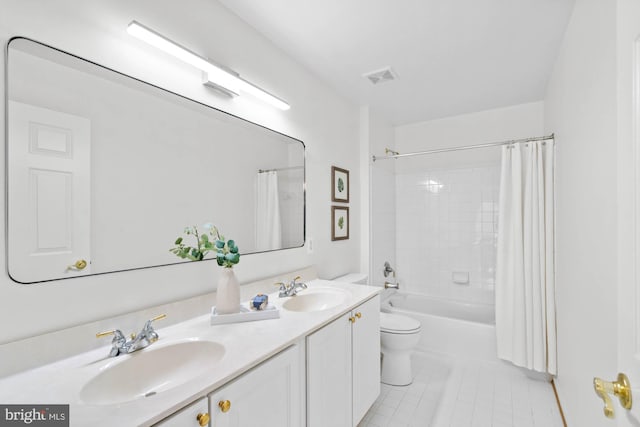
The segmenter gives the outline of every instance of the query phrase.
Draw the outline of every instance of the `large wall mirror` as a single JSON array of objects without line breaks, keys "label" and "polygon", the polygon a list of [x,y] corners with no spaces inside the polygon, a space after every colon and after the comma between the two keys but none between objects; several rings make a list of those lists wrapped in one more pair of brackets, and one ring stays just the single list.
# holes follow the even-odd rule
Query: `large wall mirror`
[{"label": "large wall mirror", "polygon": [[303,246],[305,237],[304,144],[295,139],[34,41],[15,37],[8,43],[7,78],[7,253],[9,274],[16,282],[29,283],[185,262],[168,251],[187,226],[214,223],[228,239],[233,238],[243,254]]}]

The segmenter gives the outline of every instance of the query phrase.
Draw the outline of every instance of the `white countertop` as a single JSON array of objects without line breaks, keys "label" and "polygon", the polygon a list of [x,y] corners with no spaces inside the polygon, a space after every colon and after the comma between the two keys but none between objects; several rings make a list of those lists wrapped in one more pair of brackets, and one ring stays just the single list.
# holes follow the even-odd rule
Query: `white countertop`
[{"label": "white countertop", "polygon": [[[108,346],[14,375],[0,380],[0,404],[70,404],[70,426],[152,425],[199,398],[204,396],[274,355],[381,292],[380,287],[342,283],[317,279],[307,283],[310,289],[317,287],[335,287],[349,291],[345,303],[326,310],[314,312],[296,312],[282,309],[282,304],[290,298],[278,298],[277,293],[269,295],[269,303],[280,309],[280,318],[275,319],[211,326],[209,313],[166,328],[157,329],[160,339],[149,347],[134,353],[113,358],[107,357],[110,347]],[[85,383],[109,364],[166,345],[192,338],[217,342],[225,346],[225,356],[200,377],[171,389],[152,396],[114,405],[90,405],[82,402],[78,394]],[[47,348],[34,348],[33,351],[47,351]]]}]

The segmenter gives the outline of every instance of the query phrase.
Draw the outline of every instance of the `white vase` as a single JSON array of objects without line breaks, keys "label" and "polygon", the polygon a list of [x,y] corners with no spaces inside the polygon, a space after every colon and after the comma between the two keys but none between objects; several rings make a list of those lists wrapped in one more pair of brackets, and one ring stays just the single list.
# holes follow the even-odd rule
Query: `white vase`
[{"label": "white vase", "polygon": [[217,290],[216,303],[216,313],[221,314],[227,314],[238,313],[240,310],[240,286],[232,268],[223,268],[219,278]]}]

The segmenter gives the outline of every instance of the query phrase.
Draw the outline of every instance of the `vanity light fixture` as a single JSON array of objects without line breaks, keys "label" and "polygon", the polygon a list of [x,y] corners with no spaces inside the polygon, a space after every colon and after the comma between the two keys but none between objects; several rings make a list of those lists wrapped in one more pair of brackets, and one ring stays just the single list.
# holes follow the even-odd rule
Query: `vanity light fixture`
[{"label": "vanity light fixture", "polygon": [[127,32],[135,37],[203,71],[206,75],[204,84],[213,86],[232,96],[238,96],[240,92],[247,93],[282,110],[287,110],[291,107],[286,102],[242,78],[237,74],[231,71],[226,70],[214,64],[205,58],[182,46],[134,20],[127,26]]}]

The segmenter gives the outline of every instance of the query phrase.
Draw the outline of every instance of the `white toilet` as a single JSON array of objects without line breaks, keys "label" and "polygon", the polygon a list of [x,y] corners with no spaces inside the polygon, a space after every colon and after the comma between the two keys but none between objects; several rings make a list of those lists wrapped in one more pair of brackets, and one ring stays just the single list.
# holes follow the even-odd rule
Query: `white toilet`
[{"label": "white toilet", "polygon": [[[410,317],[393,313],[380,312],[380,327],[382,362],[381,375],[381,382],[391,385],[404,386],[412,383],[411,352],[419,341],[421,328],[420,322]],[[333,279],[342,282],[360,284],[367,284],[368,276],[363,273],[352,273]]]}]

